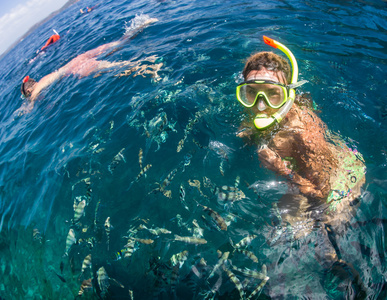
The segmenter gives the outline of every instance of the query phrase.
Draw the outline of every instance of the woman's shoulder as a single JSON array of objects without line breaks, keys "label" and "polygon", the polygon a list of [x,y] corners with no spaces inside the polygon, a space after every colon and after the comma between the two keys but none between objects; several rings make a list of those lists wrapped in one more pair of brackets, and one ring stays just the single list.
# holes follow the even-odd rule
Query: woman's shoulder
[{"label": "woman's shoulder", "polygon": [[323,133],[326,129],[326,125],[316,113],[314,110],[307,106],[300,106],[299,104],[295,103],[290,110],[286,116],[284,122],[284,129],[291,131],[297,130],[301,132],[318,132]]}]

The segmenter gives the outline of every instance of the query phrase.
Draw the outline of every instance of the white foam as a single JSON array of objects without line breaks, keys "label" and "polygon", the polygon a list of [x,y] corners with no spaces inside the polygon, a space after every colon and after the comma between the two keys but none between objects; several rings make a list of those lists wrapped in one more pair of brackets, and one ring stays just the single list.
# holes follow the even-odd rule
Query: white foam
[{"label": "white foam", "polygon": [[159,20],[155,18],[151,18],[149,15],[145,14],[139,14],[141,15],[137,15],[129,22],[125,22],[125,31],[124,36],[130,36],[134,34],[139,30],[142,29],[155,22]]}]

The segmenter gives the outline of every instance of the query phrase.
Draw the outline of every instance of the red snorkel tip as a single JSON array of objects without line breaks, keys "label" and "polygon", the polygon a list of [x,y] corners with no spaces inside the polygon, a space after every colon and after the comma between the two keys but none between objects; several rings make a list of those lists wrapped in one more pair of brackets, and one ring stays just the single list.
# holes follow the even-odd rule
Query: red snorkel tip
[{"label": "red snorkel tip", "polygon": [[266,37],[268,36],[263,36],[264,42],[268,45],[274,48],[277,48],[277,45],[276,45],[274,40],[270,38]]},{"label": "red snorkel tip", "polygon": [[29,76],[28,75],[23,79],[23,83],[25,83],[29,80]]}]

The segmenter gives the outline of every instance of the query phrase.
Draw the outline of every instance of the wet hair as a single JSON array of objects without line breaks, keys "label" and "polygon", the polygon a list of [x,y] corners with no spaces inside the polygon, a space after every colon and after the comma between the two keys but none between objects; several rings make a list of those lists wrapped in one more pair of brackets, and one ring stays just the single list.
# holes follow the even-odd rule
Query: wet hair
[{"label": "wet hair", "polygon": [[23,82],[21,86],[21,92],[25,97],[29,97],[31,94],[31,92],[28,92],[28,89],[32,88],[36,83],[36,81],[31,78],[27,77],[29,78],[27,80],[23,80]]},{"label": "wet hair", "polygon": [[245,80],[250,72],[254,70],[260,71],[262,68],[266,68],[268,70],[273,71],[278,74],[278,77],[286,80],[286,84],[291,82],[291,68],[289,62],[280,56],[272,52],[259,52],[249,57],[245,65],[243,72],[243,76]]}]

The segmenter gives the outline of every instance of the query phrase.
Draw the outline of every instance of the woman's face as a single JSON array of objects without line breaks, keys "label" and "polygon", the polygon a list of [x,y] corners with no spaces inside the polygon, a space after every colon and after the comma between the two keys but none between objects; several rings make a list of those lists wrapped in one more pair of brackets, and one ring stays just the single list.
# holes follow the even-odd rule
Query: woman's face
[{"label": "woman's face", "polygon": [[[247,76],[246,81],[258,79],[268,80],[281,83],[286,84],[281,78],[282,77],[278,76],[278,72],[276,72],[263,68],[260,70],[253,70],[249,72]],[[251,109],[254,114],[265,114],[268,116],[274,115],[273,114],[278,111],[278,109],[271,108],[262,98],[259,98],[256,103]]]}]

